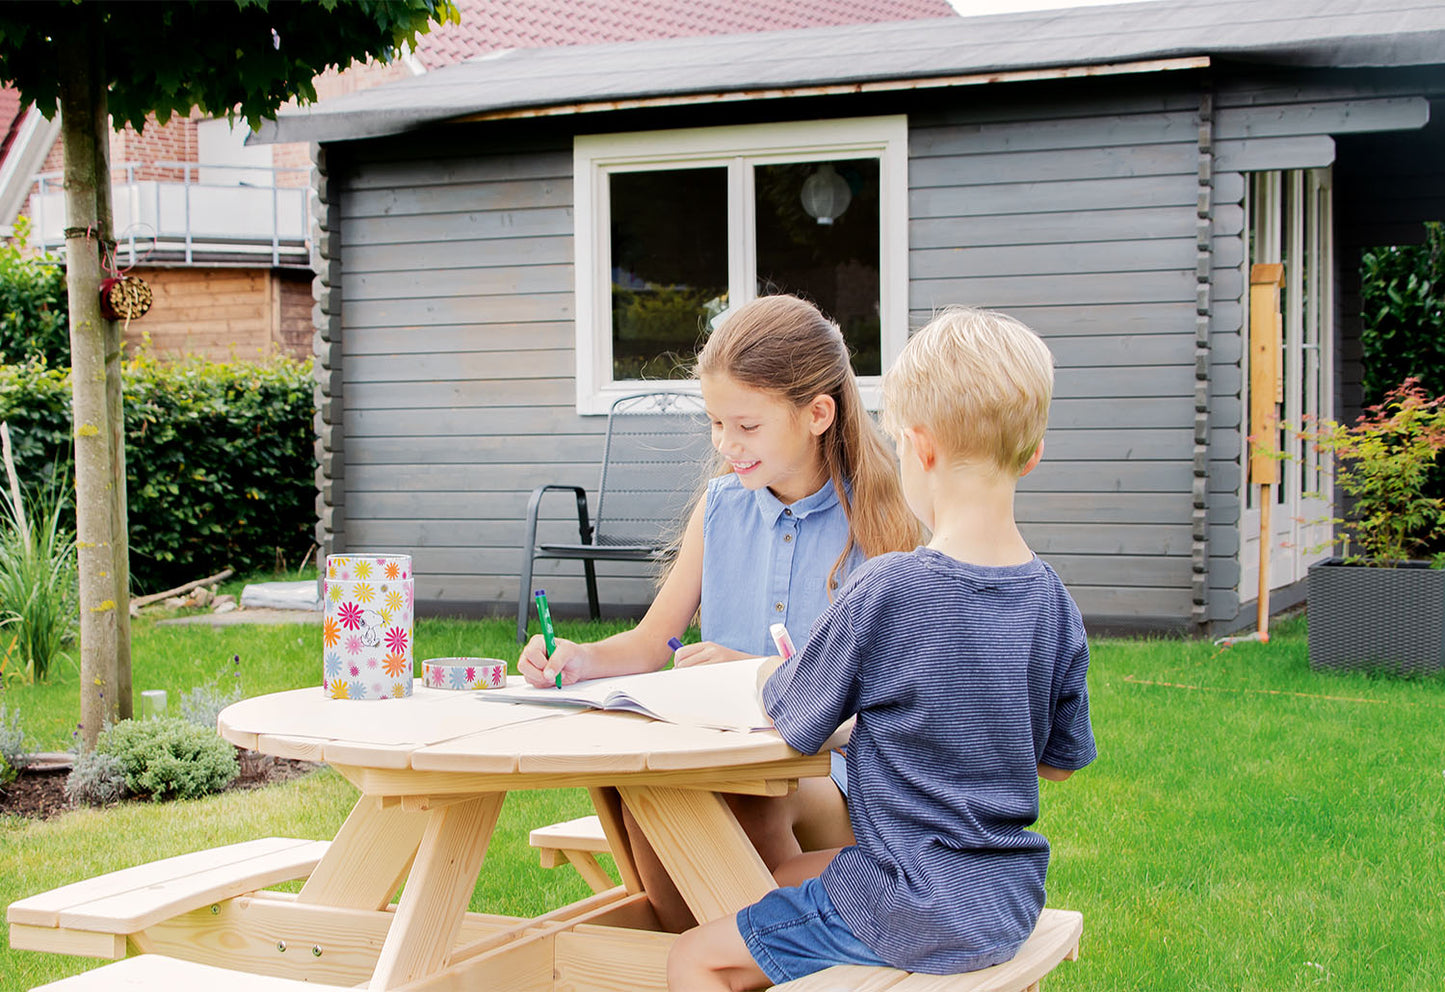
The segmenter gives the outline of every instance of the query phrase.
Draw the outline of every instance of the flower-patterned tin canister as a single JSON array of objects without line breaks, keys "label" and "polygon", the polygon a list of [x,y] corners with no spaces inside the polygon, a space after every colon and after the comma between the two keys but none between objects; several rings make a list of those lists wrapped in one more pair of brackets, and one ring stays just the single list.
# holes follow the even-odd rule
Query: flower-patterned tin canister
[{"label": "flower-patterned tin canister", "polygon": [[410,556],[397,554],[348,554],[327,556],[323,590],[323,691],[333,699],[372,700],[407,697],[412,694],[414,583]]}]

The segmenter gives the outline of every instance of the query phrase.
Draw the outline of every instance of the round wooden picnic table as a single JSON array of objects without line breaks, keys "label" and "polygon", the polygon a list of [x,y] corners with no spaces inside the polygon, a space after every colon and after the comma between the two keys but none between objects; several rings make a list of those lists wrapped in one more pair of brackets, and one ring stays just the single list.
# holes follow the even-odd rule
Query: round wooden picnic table
[{"label": "round wooden picnic table", "polygon": [[[697,918],[708,921],[753,902],[773,886],[773,880],[719,793],[784,794],[800,777],[827,774],[828,755],[799,756],[773,731],[741,733],[665,723],[630,714],[487,701],[484,693],[417,688],[409,698],[378,701],[333,700],[318,687],[244,699],[221,712],[218,729],[228,741],[263,753],[330,763],[362,792],[352,812],[296,898],[257,917],[256,932],[269,942],[280,919],[306,931],[325,931],[344,953],[292,956],[287,975],[341,983],[369,981],[371,989],[510,988],[644,988],[658,981],[670,936],[649,931],[651,914],[630,856],[617,801],[626,803]],[[466,912],[504,796],[510,789],[589,788],[624,884],[530,921]],[[219,947],[207,962],[245,968],[248,954]],[[390,901],[404,882],[401,898],[392,911]],[[621,985],[615,972],[634,970]]]}]

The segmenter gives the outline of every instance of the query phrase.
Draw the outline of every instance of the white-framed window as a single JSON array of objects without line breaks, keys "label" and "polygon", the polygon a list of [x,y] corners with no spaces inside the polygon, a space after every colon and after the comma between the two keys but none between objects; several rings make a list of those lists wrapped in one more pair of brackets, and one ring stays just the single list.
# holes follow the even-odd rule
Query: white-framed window
[{"label": "white-framed window", "polygon": [[578,413],[604,415],[614,398],[670,379],[686,390],[689,365],[718,315],[762,295],[790,291],[811,300],[840,325],[850,345],[866,400],[875,404],[879,378],[907,340],[907,120],[902,115],[579,136],[574,143]]}]

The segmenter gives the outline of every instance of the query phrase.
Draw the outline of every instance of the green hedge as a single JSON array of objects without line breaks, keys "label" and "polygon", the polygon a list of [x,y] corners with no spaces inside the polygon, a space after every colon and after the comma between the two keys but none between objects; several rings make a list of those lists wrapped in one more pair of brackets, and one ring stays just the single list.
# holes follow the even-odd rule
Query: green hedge
[{"label": "green hedge", "polygon": [[1445,393],[1445,224],[1434,222],[1425,224],[1426,234],[1424,245],[1378,248],[1364,252],[1361,266],[1363,329],[1362,342],[1364,403],[1374,405],[1409,376],[1419,377],[1422,387],[1433,396]]},{"label": "green hedge", "polygon": [[[0,363],[17,363],[42,355],[51,365],[68,365],[70,360],[67,292],[63,268],[56,262],[28,254],[21,244],[0,243]],[[16,222],[17,232],[23,237],[28,228],[22,217]]]},{"label": "green hedge", "polygon": [[[257,362],[216,363],[197,360],[165,364],[144,357],[128,361],[124,367],[130,555],[133,592],[140,594],[167,588],[230,566],[242,572],[270,569],[280,558],[294,567],[312,546],[315,518],[312,383],[309,364],[283,357]],[[41,484],[57,466],[68,472],[71,451],[68,372],[34,364],[0,367],[0,418],[10,423],[19,475],[29,485]]]}]

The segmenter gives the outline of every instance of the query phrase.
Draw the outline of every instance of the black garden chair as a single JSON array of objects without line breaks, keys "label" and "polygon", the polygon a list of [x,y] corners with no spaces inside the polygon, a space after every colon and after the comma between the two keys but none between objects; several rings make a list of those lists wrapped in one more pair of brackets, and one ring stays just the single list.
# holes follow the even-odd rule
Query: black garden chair
[{"label": "black garden chair", "polygon": [[[613,403],[609,412],[595,516],[589,516],[587,493],[582,486],[543,484],[533,491],[528,504],[517,613],[517,642],[524,643],[532,598],[534,562],[539,559],[581,560],[583,564],[591,618],[601,618],[594,563],[600,561],[663,561],[671,552],[671,541],[679,532],[689,502],[697,491],[704,459],[711,453],[709,422],[700,396],[677,392],[653,392],[622,397]],[[538,520],[543,496],[554,490],[574,493],[579,537],[576,543],[537,542]]]}]

